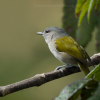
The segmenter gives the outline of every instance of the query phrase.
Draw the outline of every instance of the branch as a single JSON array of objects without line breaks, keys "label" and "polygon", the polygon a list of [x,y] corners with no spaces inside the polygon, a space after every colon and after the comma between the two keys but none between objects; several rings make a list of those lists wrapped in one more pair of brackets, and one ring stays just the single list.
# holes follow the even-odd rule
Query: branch
[{"label": "branch", "polygon": [[[0,97],[2,97],[6,95],[20,90],[35,86],[39,86],[43,84],[53,80],[56,79],[66,76],[70,75],[74,73],[80,72],[81,70],[80,71],[79,67],[74,66],[67,68],[63,68],[62,70],[64,71],[62,72],[59,70],[54,72],[54,71],[46,73],[40,74],[38,74],[28,79],[23,80],[9,85],[3,86],[0,87]],[[93,66],[94,65],[96,65],[100,63],[100,53],[96,54],[94,54],[91,58]],[[88,65],[91,66],[91,64]]]},{"label": "branch", "polygon": [[[90,57],[93,65],[97,65],[100,64],[100,53],[96,54],[95,54],[91,57]],[[88,61],[89,66],[91,66],[91,65]]]}]

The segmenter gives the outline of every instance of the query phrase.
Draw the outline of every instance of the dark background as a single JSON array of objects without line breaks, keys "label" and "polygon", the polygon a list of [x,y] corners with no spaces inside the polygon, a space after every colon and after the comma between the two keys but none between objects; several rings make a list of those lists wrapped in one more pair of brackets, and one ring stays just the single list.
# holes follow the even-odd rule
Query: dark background
[{"label": "dark background", "polygon": [[[11,84],[31,77],[37,74],[53,71],[57,66],[64,65],[56,59],[51,53],[48,48],[42,36],[36,35],[36,32],[41,31],[42,31],[46,28],[52,26],[62,27],[62,21],[63,11],[62,13],[63,5],[63,1],[59,0],[0,0],[0,86]],[[67,85],[75,81],[84,77],[84,72],[79,72],[81,73],[78,73],[61,78],[47,83],[39,87],[34,87],[17,92],[6,96],[1,98],[0,99],[5,100],[23,100],[21,99],[28,100],[50,100],[58,95],[62,89],[63,88]],[[97,52],[94,50],[95,39],[94,35],[96,30],[98,29],[95,29],[92,40],[91,41],[88,45],[86,49],[86,50],[90,56]]]}]

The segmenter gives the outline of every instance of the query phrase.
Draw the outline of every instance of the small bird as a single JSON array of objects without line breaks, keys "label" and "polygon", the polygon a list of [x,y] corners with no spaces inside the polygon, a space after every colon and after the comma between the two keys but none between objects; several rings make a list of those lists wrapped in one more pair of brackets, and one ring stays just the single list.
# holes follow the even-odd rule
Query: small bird
[{"label": "small bird", "polygon": [[59,66],[54,70],[59,70],[64,67],[66,67],[79,66],[84,72],[86,76],[89,72],[90,72],[88,66],[87,59],[90,63],[91,61],[91,60],[87,53],[82,46],[81,46],[70,36],[62,29],[57,27],[48,27],[50,28],[46,28],[44,31],[40,32],[38,32],[36,33],[43,36],[45,40],[48,45],[49,48],[52,53],[57,59],[67,65]]}]

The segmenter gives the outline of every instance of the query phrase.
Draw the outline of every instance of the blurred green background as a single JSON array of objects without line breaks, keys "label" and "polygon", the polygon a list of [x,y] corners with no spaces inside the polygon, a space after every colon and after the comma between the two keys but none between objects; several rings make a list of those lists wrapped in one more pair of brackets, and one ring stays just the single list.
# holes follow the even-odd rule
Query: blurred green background
[{"label": "blurred green background", "polygon": [[[11,84],[31,77],[37,74],[53,71],[57,66],[64,65],[56,59],[51,53],[48,48],[42,36],[39,36],[35,34],[37,33],[35,32],[42,31],[46,28],[52,26],[62,27],[62,21],[63,11],[62,13],[63,5],[63,1],[59,0],[0,0],[0,86]],[[84,72],[79,72],[81,73],[78,73],[61,78],[47,83],[39,87],[34,87],[19,91],[6,96],[1,98],[0,99],[5,100],[23,100],[21,99],[28,100],[50,100],[56,97],[65,86],[76,80],[80,79],[84,77]],[[93,33],[93,37],[91,41],[88,45],[86,49],[86,50],[90,56],[96,53],[94,43],[95,45],[95,39],[94,35],[97,30],[95,29]],[[60,5],[61,6],[56,6],[56,5]]]}]

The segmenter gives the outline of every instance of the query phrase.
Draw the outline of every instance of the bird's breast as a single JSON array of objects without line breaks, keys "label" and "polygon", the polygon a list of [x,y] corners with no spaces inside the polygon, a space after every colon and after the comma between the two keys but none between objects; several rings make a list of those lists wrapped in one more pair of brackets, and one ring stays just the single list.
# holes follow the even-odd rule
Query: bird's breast
[{"label": "bird's breast", "polygon": [[79,61],[72,56],[67,53],[63,52],[59,52],[56,48],[56,46],[55,41],[50,41],[52,42],[48,43],[49,48],[52,53],[57,59],[66,64],[76,65],[78,62]]}]

